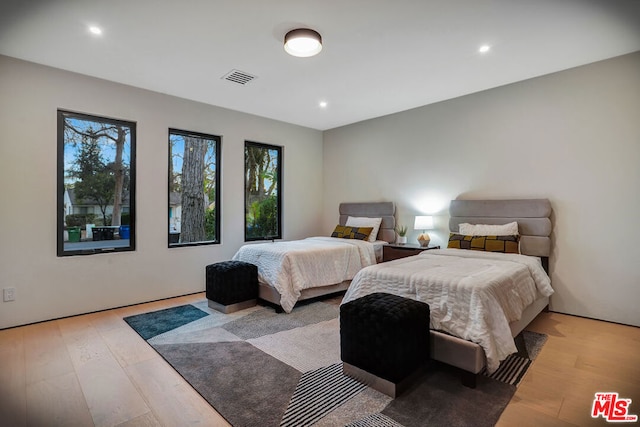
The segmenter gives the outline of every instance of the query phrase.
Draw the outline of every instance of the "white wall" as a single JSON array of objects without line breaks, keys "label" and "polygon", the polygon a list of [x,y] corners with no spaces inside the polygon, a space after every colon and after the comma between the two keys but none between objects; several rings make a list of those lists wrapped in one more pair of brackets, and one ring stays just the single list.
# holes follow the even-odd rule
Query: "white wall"
[{"label": "white wall", "polygon": [[[328,131],[324,133],[324,231],[332,230],[336,223],[331,216],[340,201],[392,200],[397,204],[399,222],[413,228],[413,215],[437,212],[437,230],[431,233],[433,243],[445,244],[448,237],[448,201],[457,198],[549,198],[553,208],[553,252],[550,261],[552,284],[556,291],[551,301],[551,310],[640,326],[640,137],[640,56],[639,52],[620,57]],[[415,240],[418,233],[413,231],[408,240]]]},{"label": "white wall", "polygon": [[[15,287],[17,299],[13,302],[0,302],[0,324],[1,328],[195,292],[204,290],[204,269],[207,264],[231,258],[243,241],[243,201],[244,139],[284,146],[283,219],[283,239],[296,239],[320,232],[322,207],[322,132],[219,108],[0,56],[0,198],[0,288]],[[137,251],[131,252],[60,258],[56,256],[56,112],[58,108],[137,122]],[[167,249],[167,199],[168,127],[222,135],[222,245]]]},{"label": "white wall", "polygon": [[[284,146],[284,239],[293,239],[333,230],[339,201],[394,200],[398,205],[398,220],[412,228],[414,214],[439,212],[432,238],[435,244],[447,242],[448,201],[455,198],[550,198],[554,211],[553,254],[551,260],[552,282],[557,292],[552,299],[552,310],[640,326],[640,249],[640,231],[640,52],[325,132],[316,131],[83,76],[0,56],[0,229],[0,288],[16,287],[17,301],[0,303],[1,328],[204,290],[204,265],[230,258],[243,242],[243,140],[248,139]],[[133,252],[56,258],[56,110],[60,108],[136,121],[138,141],[137,251]],[[222,135],[222,245],[167,249],[167,131],[169,127]],[[410,231],[410,241],[418,234]]]}]

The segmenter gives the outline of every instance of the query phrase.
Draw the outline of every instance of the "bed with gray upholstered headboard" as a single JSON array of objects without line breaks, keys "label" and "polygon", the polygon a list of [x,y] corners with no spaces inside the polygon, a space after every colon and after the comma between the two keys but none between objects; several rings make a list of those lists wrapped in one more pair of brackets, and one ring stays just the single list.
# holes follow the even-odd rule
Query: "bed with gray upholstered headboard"
[{"label": "bed with gray upholstered headboard", "polygon": [[[357,245],[360,251],[372,249],[375,255],[374,264],[382,258],[382,245],[395,241],[396,237],[395,206],[394,202],[357,202],[357,203],[340,203],[338,225],[346,225],[350,217],[380,219],[380,227],[372,243],[356,241],[349,239],[329,238],[330,233],[323,237],[318,237],[289,242],[262,243],[245,245],[237,252],[233,259],[252,263],[258,266],[259,280],[259,298],[274,304],[288,312],[292,309],[295,302],[316,297],[327,295],[346,290],[356,272],[363,266],[355,265],[361,260],[350,258],[348,274],[333,272],[333,264],[339,265],[341,261],[331,259],[333,249],[328,250],[328,245]],[[310,259],[314,246],[321,245],[323,250],[314,252],[313,264],[323,267],[327,277],[334,275],[346,276],[345,280],[334,282],[330,279],[324,280],[332,283],[319,283],[325,279],[314,276],[318,268],[303,268],[304,260]],[[302,262],[293,261],[295,256],[298,261],[302,257]],[[333,239],[337,242],[326,242]],[[271,262],[277,258],[279,262]],[[298,264],[292,267],[288,264]],[[301,255],[301,251],[308,252]],[[277,274],[272,273],[277,270]]]},{"label": "bed with gray upholstered headboard", "polygon": [[450,215],[449,228],[451,232],[458,232],[460,223],[499,225],[516,221],[518,225],[520,249],[521,254],[541,257],[543,264],[548,272],[548,260],[551,249],[551,206],[548,199],[517,199],[513,200],[451,200],[449,211]]},{"label": "bed with gray upholstered headboard", "polygon": [[345,225],[349,217],[357,217],[380,218],[382,219],[379,231],[376,240],[391,243],[395,242],[396,236],[395,204],[392,202],[362,202],[358,203],[340,203],[339,208],[339,225]]},{"label": "bed with gray upholstered headboard", "polygon": [[[493,349],[487,342],[508,340],[518,335],[549,303],[549,296],[553,293],[548,275],[548,260],[551,250],[551,205],[547,199],[514,200],[453,200],[450,205],[450,233],[458,233],[460,224],[500,225],[517,222],[519,237],[519,254],[484,252],[460,249],[444,249],[424,251],[419,255],[365,268],[357,274],[343,300],[343,304],[373,292],[386,292],[427,302],[431,307],[431,358],[460,368],[464,373],[463,382],[474,387],[476,377],[488,364],[487,354],[504,353]],[[520,292],[520,284],[511,287],[515,277],[522,283],[523,295],[526,294],[529,302],[516,309],[516,315],[512,314],[514,308],[492,302],[485,307],[476,306],[484,297],[466,299],[487,283],[487,295],[497,292]],[[465,332],[457,334],[449,329],[448,319],[457,316],[463,326],[455,325],[451,329],[461,328]],[[483,330],[477,337],[462,339],[469,329]],[[486,317],[499,319],[498,326],[481,324]],[[517,271],[517,276],[510,276],[508,272],[493,273],[504,266],[508,270]],[[472,286],[465,291],[461,291],[460,277]],[[491,357],[492,370],[504,358]],[[507,344],[507,353],[515,350],[515,343]],[[493,282],[501,282],[500,289],[493,288]],[[477,317],[467,314],[474,311]]]}]

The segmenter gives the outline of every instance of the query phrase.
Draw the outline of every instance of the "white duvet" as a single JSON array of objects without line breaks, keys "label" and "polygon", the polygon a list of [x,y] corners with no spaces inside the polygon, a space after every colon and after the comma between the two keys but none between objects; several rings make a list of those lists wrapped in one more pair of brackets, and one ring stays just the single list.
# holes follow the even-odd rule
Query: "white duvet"
[{"label": "white duvet", "polygon": [[311,237],[303,240],[243,245],[233,257],[233,259],[258,265],[258,273],[260,281],[274,287],[281,295],[280,303],[285,312],[290,312],[300,296],[301,291],[308,288],[325,286],[340,283],[346,280],[351,280],[362,268],[376,263],[373,243],[365,241],[327,237]]},{"label": "white duvet", "polygon": [[479,344],[484,349],[487,359],[487,369],[491,374],[508,355],[517,351],[509,326],[510,322],[519,320],[524,309],[534,301],[538,295],[549,296],[553,293],[548,276],[542,267],[539,258],[513,254],[506,254],[454,249],[427,250],[418,255],[380,264],[363,269],[355,276],[343,300],[342,304],[375,292],[385,292],[425,302],[430,305],[431,329],[440,330]]}]

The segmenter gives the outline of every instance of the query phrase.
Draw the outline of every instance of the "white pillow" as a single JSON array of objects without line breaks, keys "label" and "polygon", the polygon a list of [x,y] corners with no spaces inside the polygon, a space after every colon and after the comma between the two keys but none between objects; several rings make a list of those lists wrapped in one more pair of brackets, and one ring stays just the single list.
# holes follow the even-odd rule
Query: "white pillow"
[{"label": "white pillow", "polygon": [[475,224],[463,223],[459,224],[459,233],[463,235],[474,236],[493,236],[514,235],[518,235],[518,222],[512,222],[507,224],[501,225]]},{"label": "white pillow", "polygon": [[382,218],[356,217],[348,216],[345,226],[358,227],[372,227],[373,229],[366,241],[375,242],[377,239],[378,232],[381,224]]}]

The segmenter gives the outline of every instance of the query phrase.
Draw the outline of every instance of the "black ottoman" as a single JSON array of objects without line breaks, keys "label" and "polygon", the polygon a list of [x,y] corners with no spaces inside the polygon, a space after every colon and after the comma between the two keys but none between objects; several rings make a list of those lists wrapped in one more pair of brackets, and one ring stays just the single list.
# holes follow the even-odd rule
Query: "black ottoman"
[{"label": "black ottoman", "polygon": [[394,398],[407,388],[415,377],[419,376],[429,359],[429,338],[430,312],[428,304],[386,293],[374,293],[341,305],[340,310],[340,331],[341,357],[345,374],[358,380],[381,392]]},{"label": "black ottoman", "polygon": [[230,313],[256,305],[258,296],[258,277],[257,266],[252,264],[240,261],[226,261],[206,266],[206,295],[209,307],[224,313]]}]

